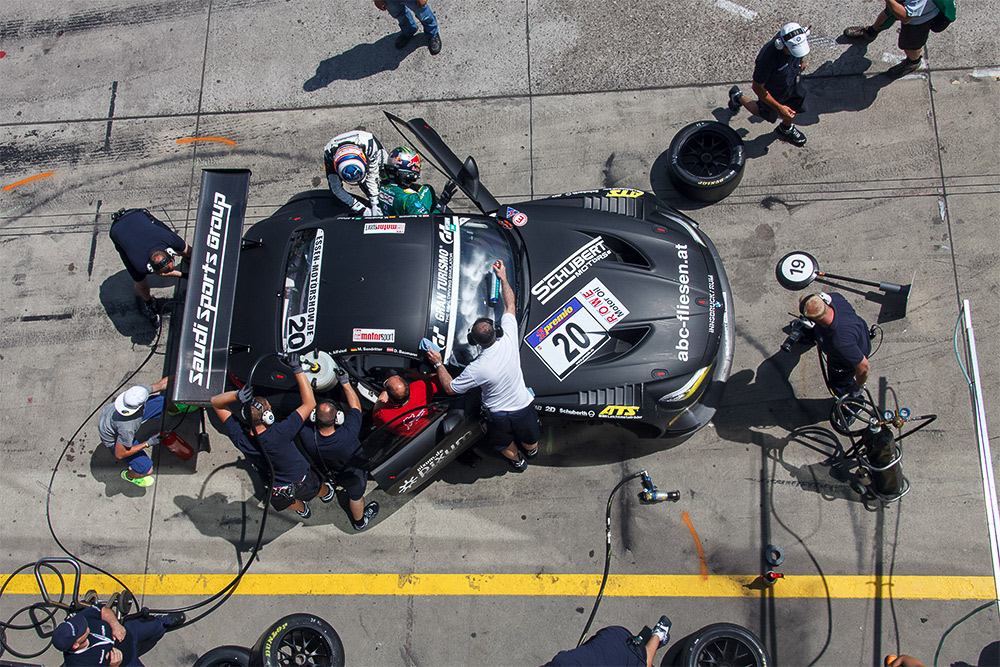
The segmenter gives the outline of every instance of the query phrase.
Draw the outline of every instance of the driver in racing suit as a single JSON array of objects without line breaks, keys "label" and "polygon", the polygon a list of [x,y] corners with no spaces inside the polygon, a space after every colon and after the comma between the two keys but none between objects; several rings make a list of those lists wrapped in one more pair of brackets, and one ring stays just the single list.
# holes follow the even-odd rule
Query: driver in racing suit
[{"label": "driver in racing suit", "polygon": [[[382,168],[386,161],[386,153],[380,142],[370,133],[362,130],[354,130],[336,136],[327,143],[324,150],[324,165],[330,189],[333,195],[356,213],[367,216],[376,216],[381,215],[379,204],[379,186],[382,175]],[[360,186],[369,200],[370,208],[366,207],[345,190],[344,183]]]},{"label": "driver in racing suit", "polygon": [[434,201],[434,193],[429,185],[416,186],[420,173],[421,162],[419,154],[409,147],[399,146],[390,152],[386,165],[387,178],[383,183],[379,193],[379,198],[384,214],[397,216],[408,215],[427,215],[431,212]]}]

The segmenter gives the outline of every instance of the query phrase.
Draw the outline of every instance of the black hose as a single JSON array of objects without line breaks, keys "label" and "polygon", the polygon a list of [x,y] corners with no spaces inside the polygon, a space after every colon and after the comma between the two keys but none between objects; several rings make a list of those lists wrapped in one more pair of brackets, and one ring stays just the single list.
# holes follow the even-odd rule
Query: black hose
[{"label": "black hose", "polygon": [[589,617],[577,645],[578,647],[583,644],[588,632],[595,617],[600,603],[602,599],[609,573],[611,554],[611,515],[612,503],[615,493],[627,482],[643,475],[646,471],[641,471],[623,478],[614,488],[610,494],[608,499],[606,511],[606,552],[603,576],[597,597]]}]

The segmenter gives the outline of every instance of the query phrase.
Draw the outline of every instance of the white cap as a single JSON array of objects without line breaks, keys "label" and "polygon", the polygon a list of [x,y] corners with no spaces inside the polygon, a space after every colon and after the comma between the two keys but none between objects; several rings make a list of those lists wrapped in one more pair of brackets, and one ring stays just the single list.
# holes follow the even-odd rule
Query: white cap
[{"label": "white cap", "polygon": [[115,400],[115,407],[117,412],[123,416],[130,416],[142,409],[149,396],[148,390],[143,386],[135,386],[130,388],[120,395]]},{"label": "white cap", "polygon": [[807,55],[810,50],[807,38],[809,32],[809,28],[803,28],[799,23],[791,22],[784,25],[779,32],[779,38],[788,49],[793,57],[801,58]]}]

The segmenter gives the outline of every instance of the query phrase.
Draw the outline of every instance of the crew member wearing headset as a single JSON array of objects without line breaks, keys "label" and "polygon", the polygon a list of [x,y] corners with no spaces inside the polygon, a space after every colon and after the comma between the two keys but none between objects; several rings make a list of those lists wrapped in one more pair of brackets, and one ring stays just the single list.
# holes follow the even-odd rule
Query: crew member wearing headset
[{"label": "crew member wearing headset", "polygon": [[[229,391],[212,397],[211,404],[224,426],[231,441],[260,471],[265,481],[270,480],[271,489],[270,501],[274,510],[281,511],[291,507],[303,520],[311,517],[311,510],[305,502],[319,496],[322,502],[328,503],[336,497],[333,487],[322,482],[307,460],[295,445],[294,438],[317,405],[311,385],[304,373],[299,355],[295,353],[281,357],[282,361],[294,375],[300,392],[301,405],[283,420],[277,421],[268,400],[254,395],[252,387],[248,384],[238,391]],[[244,418],[250,422],[250,428],[239,421],[228,407],[239,400]],[[274,477],[270,479],[268,460],[273,467]]]},{"label": "crew member wearing headset", "polygon": [[832,292],[804,296],[800,301],[800,314],[817,325],[812,330],[813,337],[821,351],[827,356],[828,387],[838,398],[849,394],[860,397],[869,375],[870,367],[868,356],[871,351],[871,341],[867,324],[840,293]]},{"label": "crew member wearing headset", "polygon": [[578,667],[584,665],[613,665],[617,667],[652,667],[657,650],[667,644],[671,625],[670,618],[662,615],[645,642],[633,635],[623,626],[609,626],[598,631],[583,644],[573,649],[561,651],[542,667]]},{"label": "crew member wearing headset", "polygon": [[525,386],[519,356],[514,293],[508,281],[504,264],[499,260],[493,267],[500,281],[504,310],[499,327],[487,317],[478,318],[468,333],[469,344],[482,347],[482,353],[466,367],[454,380],[443,363],[440,352],[431,348],[425,351],[428,360],[434,365],[439,386],[450,395],[461,394],[475,387],[481,387],[483,403],[488,412],[488,439],[492,446],[508,460],[515,471],[520,472],[526,469],[528,460],[519,453],[519,445],[528,459],[537,455],[540,431],[532,395]]},{"label": "crew member wearing headset", "polygon": [[117,616],[107,605],[97,604],[86,608],[70,616],[52,631],[52,645],[63,653],[65,667],[104,665],[115,667],[144,667],[139,657],[151,650],[168,629],[175,629],[184,625],[186,617],[183,611],[119,621]]},{"label": "crew member wearing headset", "polygon": [[781,139],[799,147],[805,145],[806,137],[793,123],[798,113],[806,109],[804,93],[799,84],[800,73],[806,68],[804,58],[809,52],[808,35],[810,30],[792,22],[784,25],[776,36],[761,49],[755,61],[752,88],[759,100],[752,100],[742,93],[738,86],[733,86],[729,92],[729,110],[735,114],[742,105],[750,113],[771,122],[781,117],[781,121],[774,130]]},{"label": "crew member wearing headset", "polygon": [[[367,216],[380,216],[379,191],[382,176],[382,171],[387,159],[387,154],[381,144],[371,133],[361,130],[354,130],[336,136],[327,143],[324,150],[324,165],[330,189],[333,195],[357,214]],[[344,184],[356,185],[362,188],[368,200],[369,207],[365,206],[345,190]]]},{"label": "crew member wearing headset", "polygon": [[151,295],[147,277],[150,273],[165,277],[181,277],[180,271],[175,270],[173,252],[190,260],[192,248],[183,239],[144,209],[121,209],[112,215],[112,223],[109,235],[125,266],[126,270],[134,282],[134,286],[140,302],[140,310],[155,328],[159,323],[160,306],[155,297]]},{"label": "crew member wearing headset", "polygon": [[364,463],[359,457],[361,446],[359,437],[362,421],[361,404],[357,393],[351,384],[349,374],[338,366],[336,373],[349,407],[342,424],[337,428],[337,408],[329,401],[319,402],[315,412],[315,427],[302,429],[300,439],[307,452],[315,452],[321,459],[327,471],[332,474],[336,483],[344,488],[348,495],[348,505],[352,527],[357,531],[363,530],[378,513],[379,505],[376,501],[365,505],[366,475],[360,466]]}]

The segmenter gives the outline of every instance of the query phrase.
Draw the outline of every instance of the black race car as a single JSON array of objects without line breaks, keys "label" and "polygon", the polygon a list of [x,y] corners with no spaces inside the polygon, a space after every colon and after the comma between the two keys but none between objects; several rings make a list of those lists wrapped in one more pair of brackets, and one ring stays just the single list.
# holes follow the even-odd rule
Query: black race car
[{"label": "black race car", "polygon": [[[685,435],[702,427],[712,418],[730,370],[734,339],[731,290],[717,250],[694,221],[645,192],[629,189],[588,190],[501,206],[481,184],[474,159],[460,161],[423,119],[405,120],[386,114],[419,151],[447,176],[482,212],[478,214],[437,213],[427,216],[347,219],[328,192],[305,192],[244,233],[232,317],[229,374],[243,382],[263,352],[301,352],[319,391],[333,386],[333,363],[349,370],[363,398],[373,403],[388,375],[419,371],[424,361],[419,345],[423,337],[439,345],[455,376],[478,352],[466,340],[471,324],[480,316],[500,317],[502,307],[493,291],[491,264],[503,259],[516,295],[519,330],[504,334],[519,336],[523,373],[540,416],[613,422],[646,437]],[[362,435],[372,478],[393,494],[415,489],[484,433],[477,397],[439,396],[413,414],[428,424],[416,437],[396,435],[391,423]],[[297,402],[294,384],[273,355],[261,361],[252,379],[255,388],[270,388],[291,409]]]}]

